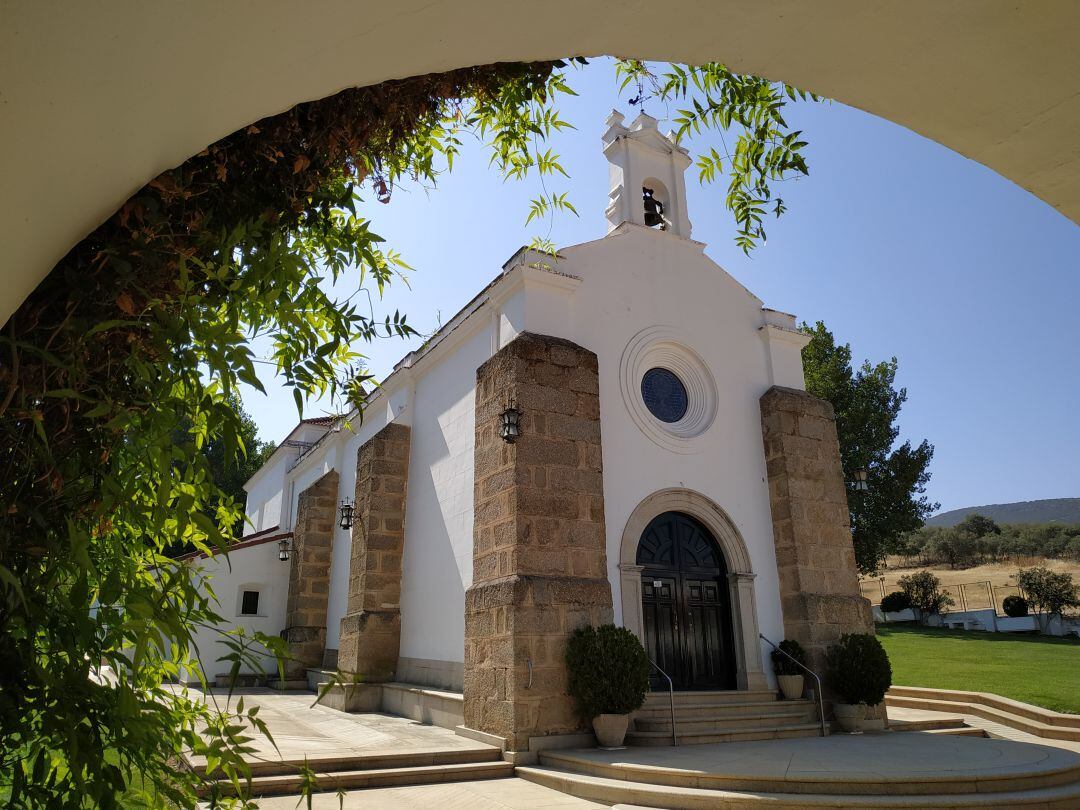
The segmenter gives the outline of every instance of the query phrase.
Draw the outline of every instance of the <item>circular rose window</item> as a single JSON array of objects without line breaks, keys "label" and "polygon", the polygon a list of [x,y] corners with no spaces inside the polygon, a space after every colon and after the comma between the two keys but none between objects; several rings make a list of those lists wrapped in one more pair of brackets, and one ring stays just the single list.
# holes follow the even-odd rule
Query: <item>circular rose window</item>
[{"label": "circular rose window", "polygon": [[631,339],[624,350],[620,365],[620,390],[625,404],[635,424],[652,440],[666,449],[682,453],[696,453],[704,447],[697,439],[710,428],[717,411],[717,391],[714,379],[704,360],[690,346],[690,341],[678,329],[667,326],[653,326],[643,330]]},{"label": "circular rose window", "polygon": [[641,390],[642,398],[649,412],[660,421],[671,424],[680,421],[687,413],[689,402],[686,387],[675,373],[665,368],[655,367],[645,372],[641,382]]}]

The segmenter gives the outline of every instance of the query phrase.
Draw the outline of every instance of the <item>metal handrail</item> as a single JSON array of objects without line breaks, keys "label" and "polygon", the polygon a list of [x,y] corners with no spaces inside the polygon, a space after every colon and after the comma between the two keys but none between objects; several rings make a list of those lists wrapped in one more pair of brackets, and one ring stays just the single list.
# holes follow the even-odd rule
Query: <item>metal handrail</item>
[{"label": "metal handrail", "polygon": [[673,746],[677,747],[676,718],[674,704],[674,695],[673,682],[670,676],[654,662],[650,658],[650,664],[662,675],[666,678],[669,684],[669,693],[671,717]]},{"label": "metal handrail", "polygon": [[819,676],[812,670],[796,659],[759,632],[759,637],[770,645],[775,650],[781,653],[814,678],[817,684],[817,694],[821,727],[821,734],[823,738],[827,735],[825,716],[822,692],[822,685]]}]

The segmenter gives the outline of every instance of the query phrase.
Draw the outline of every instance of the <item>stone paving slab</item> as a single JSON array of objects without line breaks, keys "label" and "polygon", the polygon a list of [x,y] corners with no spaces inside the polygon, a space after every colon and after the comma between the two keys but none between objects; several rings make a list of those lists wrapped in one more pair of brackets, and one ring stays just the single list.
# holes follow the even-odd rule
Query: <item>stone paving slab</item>
[{"label": "stone paving slab", "polygon": [[[320,794],[313,798],[312,810],[390,810],[529,810],[599,810],[609,806],[578,798],[516,778],[496,780],[368,789],[347,792],[342,805],[334,793]],[[297,810],[297,796],[259,799],[260,810]]]},{"label": "stone paving slab", "polygon": [[924,710],[894,707],[889,707],[888,714],[890,726],[895,730],[900,726],[911,723],[936,722],[945,724],[963,722],[963,716],[958,713],[933,712]]},{"label": "stone paving slab", "polygon": [[813,782],[944,782],[999,779],[1080,767],[1080,755],[1044,744],[1023,744],[1012,741],[908,732],[858,735],[837,734],[828,737],[623,750],[580,749],[548,752],[541,760],[560,768],[560,759],[570,757],[582,762],[643,769],[653,768],[692,776],[715,775],[722,777]]},{"label": "stone paving slab", "polygon": [[[929,710],[919,710],[921,714],[928,716],[945,717],[959,716],[963,718],[966,725],[983,730],[992,737],[1017,742],[1047,746],[1073,752],[1080,753],[1080,742],[1043,737],[975,715],[950,712],[946,713]],[[889,710],[890,718],[896,709],[890,706]]]},{"label": "stone paving slab", "polygon": [[[476,750],[496,750],[492,746],[455,734],[452,730],[424,724],[405,718],[379,713],[350,714],[320,706],[311,706],[316,696],[309,692],[277,692],[263,687],[234,690],[233,701],[243,695],[245,709],[256,704],[260,706],[259,717],[267,723],[278,749],[263,736],[256,733],[251,745],[257,749],[253,760],[292,761],[307,759],[313,767],[321,760],[394,754]],[[212,690],[214,698],[224,705],[227,690]],[[202,696],[199,690],[188,690],[191,696]],[[192,765],[201,765],[200,758],[192,757]]]}]

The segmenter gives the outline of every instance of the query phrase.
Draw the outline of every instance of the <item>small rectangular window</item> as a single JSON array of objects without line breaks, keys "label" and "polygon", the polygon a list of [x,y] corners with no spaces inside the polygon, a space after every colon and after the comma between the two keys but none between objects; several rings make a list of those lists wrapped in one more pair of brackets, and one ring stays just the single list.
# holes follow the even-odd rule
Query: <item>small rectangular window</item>
[{"label": "small rectangular window", "polygon": [[243,592],[241,610],[241,615],[258,615],[259,595],[259,591],[252,591],[248,590]]}]

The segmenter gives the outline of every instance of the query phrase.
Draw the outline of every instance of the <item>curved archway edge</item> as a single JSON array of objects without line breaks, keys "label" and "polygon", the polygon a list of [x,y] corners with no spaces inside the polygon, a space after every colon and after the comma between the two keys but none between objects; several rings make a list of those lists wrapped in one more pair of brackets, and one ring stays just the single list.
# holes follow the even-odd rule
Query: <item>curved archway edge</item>
[{"label": "curved archway edge", "polygon": [[1074,141],[1080,126],[1080,51],[1073,40],[1080,25],[1080,5],[1069,0],[1018,3],[1013,0],[914,0],[901,4],[867,4],[859,0],[760,3],[681,0],[632,6],[552,0],[542,6],[515,0],[463,0],[454,4],[406,0],[379,4],[332,0],[300,12],[287,0],[266,0],[257,7],[203,0],[174,4],[119,0],[103,5],[73,5],[60,16],[36,0],[13,0],[4,5],[5,23],[0,29],[0,242],[5,248],[0,321],[5,319],[65,252],[146,182],[214,141],[256,120],[351,86],[477,64],[610,53],[694,63],[720,59],[734,69],[789,82],[901,124],[995,170],[1043,199],[1072,220],[1080,222],[1080,153]]},{"label": "curved archway edge", "polygon": [[655,492],[643,499],[630,515],[622,534],[619,558],[620,593],[623,626],[629,629],[644,643],[641,578],[643,567],[637,564],[637,550],[642,534],[652,519],[665,512],[681,512],[697,519],[710,531],[724,554],[728,569],[729,600],[736,657],[736,682],[739,689],[766,689],[767,684],[758,637],[758,623],[753,572],[749,553],[741,534],[725,511],[711,499],[695,491],[682,488],[670,488]]}]

